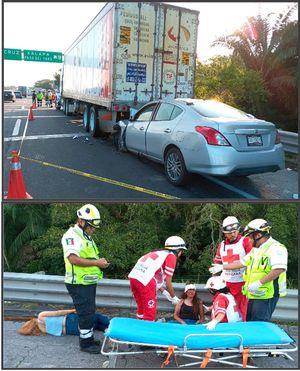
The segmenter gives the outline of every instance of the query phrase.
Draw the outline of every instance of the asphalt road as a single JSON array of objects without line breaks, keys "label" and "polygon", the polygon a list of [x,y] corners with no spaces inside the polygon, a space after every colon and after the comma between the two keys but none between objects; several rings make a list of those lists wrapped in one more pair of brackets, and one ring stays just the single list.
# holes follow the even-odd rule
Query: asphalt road
[{"label": "asphalt road", "polygon": [[27,121],[28,108],[30,103],[30,99],[15,101],[15,103],[4,103],[4,129],[3,190],[5,195],[7,191],[10,166],[9,157],[12,150],[20,151],[22,170],[26,191],[36,200],[48,201],[59,200],[95,200],[102,201],[162,200],[177,199],[193,201],[197,200],[230,199],[293,199],[298,192],[298,173],[292,169],[287,169],[276,172],[245,177],[209,177],[197,175],[192,176],[189,185],[182,187],[175,187],[166,180],[162,166],[129,153],[121,153],[116,151],[110,139],[94,138],[84,131],[81,116],[64,116],[63,112],[45,107],[33,110],[34,120]]},{"label": "asphalt road", "polygon": [[[54,337],[50,335],[42,336],[22,336],[17,333],[17,329],[24,323],[22,322],[5,321],[2,330],[3,334],[2,351],[2,368],[5,369],[31,369],[35,368],[42,369],[46,368],[73,369],[102,368],[104,362],[108,360],[107,356],[89,354],[79,351],[78,338],[75,336]],[[154,353],[119,356],[116,364],[116,368],[121,369],[149,368],[158,369],[165,358]],[[266,357],[251,359],[251,365],[256,366],[261,369],[268,368],[283,369],[298,368],[298,352],[289,353],[294,359],[294,361],[289,360],[282,357],[274,358]],[[289,334],[298,342],[298,327],[288,327]],[[210,363],[207,368],[233,368],[235,367]],[[170,364],[165,368],[177,368],[172,357]],[[101,332],[96,332],[95,338],[102,340],[103,336]],[[187,361],[178,356],[178,363],[181,364]],[[128,349],[126,345],[122,345],[123,349]],[[193,366],[198,368],[200,366]]]}]

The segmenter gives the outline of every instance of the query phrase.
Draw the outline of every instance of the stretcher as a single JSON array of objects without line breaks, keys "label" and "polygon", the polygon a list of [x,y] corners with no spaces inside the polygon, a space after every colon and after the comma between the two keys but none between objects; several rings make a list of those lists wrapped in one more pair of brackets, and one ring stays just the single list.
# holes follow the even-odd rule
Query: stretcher
[{"label": "stretcher", "polygon": [[248,357],[272,357],[283,356],[287,359],[294,360],[288,353],[297,351],[296,341],[282,329],[273,323],[265,322],[253,322],[219,323],[214,330],[208,331],[204,325],[189,325],[144,321],[128,318],[116,317],[111,320],[108,328],[104,334],[104,339],[101,350],[102,355],[108,356],[108,361],[103,362],[103,367],[116,368],[117,356],[133,356],[138,354],[153,353],[167,358],[161,363],[161,368],[171,363],[179,368],[199,365],[203,369],[209,362],[213,362],[246,368],[257,368],[248,363]]}]

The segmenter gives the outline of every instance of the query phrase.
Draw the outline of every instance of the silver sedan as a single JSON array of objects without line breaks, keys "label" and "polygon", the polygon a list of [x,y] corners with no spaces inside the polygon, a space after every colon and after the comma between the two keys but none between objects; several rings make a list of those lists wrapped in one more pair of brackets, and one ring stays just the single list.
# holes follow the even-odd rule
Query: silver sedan
[{"label": "silver sedan", "polygon": [[225,104],[211,100],[185,99],[175,99],[167,101],[155,101],[145,105],[129,120],[120,121],[117,125],[116,143],[121,150],[127,150],[164,164],[166,176],[170,182],[176,185],[182,185],[188,180],[188,173],[206,174],[227,176],[232,175],[248,175],[257,173],[272,172],[284,168],[284,152],[278,133],[274,124],[257,118]]}]

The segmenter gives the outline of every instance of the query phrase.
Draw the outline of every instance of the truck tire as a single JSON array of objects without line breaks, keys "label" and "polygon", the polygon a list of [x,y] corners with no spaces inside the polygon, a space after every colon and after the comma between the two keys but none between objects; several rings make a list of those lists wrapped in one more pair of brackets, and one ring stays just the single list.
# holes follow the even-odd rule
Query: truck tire
[{"label": "truck tire", "polygon": [[63,104],[63,112],[65,116],[66,114],[66,107],[67,99],[64,99]]},{"label": "truck tire", "polygon": [[93,137],[97,137],[100,133],[99,123],[98,116],[98,111],[96,107],[94,106],[93,105],[90,109],[89,120],[90,128],[90,132]]},{"label": "truck tire", "polygon": [[83,114],[83,126],[86,132],[89,132],[90,128],[89,121],[90,114],[90,110],[88,105],[84,105]]},{"label": "truck tire", "polygon": [[169,149],[165,157],[164,161],[165,173],[168,180],[173,184],[177,186],[185,185],[188,179],[188,172],[187,172],[185,164],[184,159],[179,149],[175,147]]}]

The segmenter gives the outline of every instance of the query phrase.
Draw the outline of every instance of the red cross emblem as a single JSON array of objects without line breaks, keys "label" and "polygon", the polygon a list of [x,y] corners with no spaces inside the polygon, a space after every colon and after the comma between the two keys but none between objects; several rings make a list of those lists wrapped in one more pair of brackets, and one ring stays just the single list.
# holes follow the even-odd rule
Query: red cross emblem
[{"label": "red cross emblem", "polygon": [[149,258],[153,260],[155,260],[160,256],[154,252],[151,252],[149,253],[144,256],[143,257],[141,260],[143,262],[147,260]]},{"label": "red cross emblem", "polygon": [[233,249],[228,249],[227,251],[227,255],[222,257],[223,261],[224,262],[231,263],[240,259],[240,258],[239,254],[233,254]]}]

